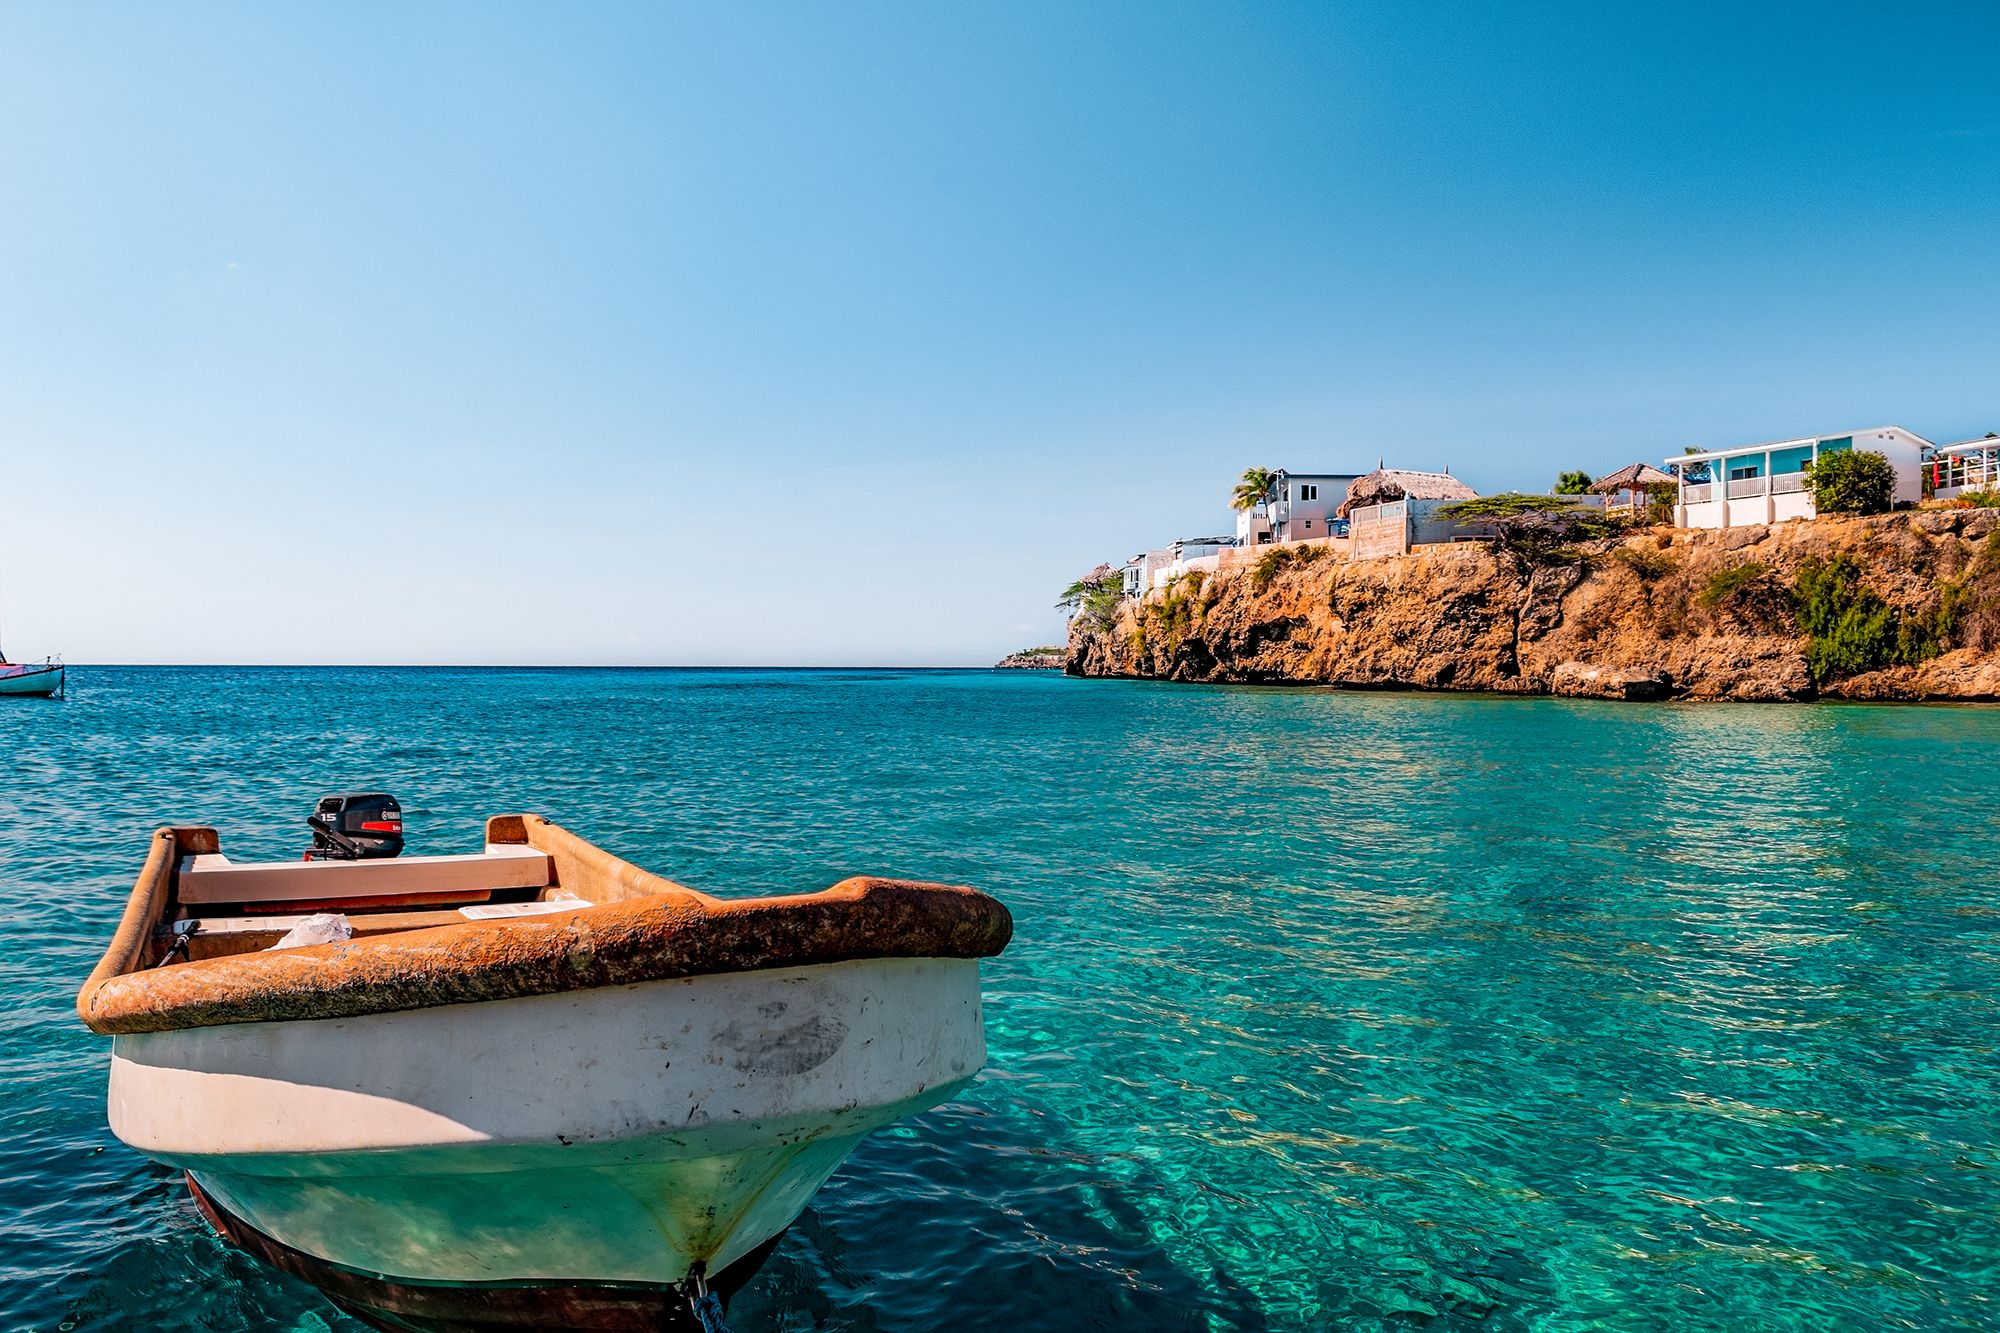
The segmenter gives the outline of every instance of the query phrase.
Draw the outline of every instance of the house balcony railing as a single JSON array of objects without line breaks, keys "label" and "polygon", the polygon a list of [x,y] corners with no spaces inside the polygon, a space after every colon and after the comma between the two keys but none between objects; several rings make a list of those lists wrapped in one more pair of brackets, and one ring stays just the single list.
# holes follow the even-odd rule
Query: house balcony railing
[{"label": "house balcony railing", "polygon": [[1939,454],[1927,464],[1934,489],[1969,487],[1982,488],[2000,484],[2000,450],[1984,449],[1960,454]]},{"label": "house balcony railing", "polygon": [[1687,504],[1706,503],[1714,498],[1714,483],[1684,484],[1681,493],[1681,502]]},{"label": "house balcony railing", "polygon": [[1739,499],[1760,498],[1767,494],[1767,477],[1753,477],[1733,479],[1727,483],[1727,497],[1732,500]]},{"label": "house balcony railing", "polygon": [[1771,480],[1771,493],[1775,495],[1801,493],[1808,489],[1806,474],[1801,471],[1773,476]]}]

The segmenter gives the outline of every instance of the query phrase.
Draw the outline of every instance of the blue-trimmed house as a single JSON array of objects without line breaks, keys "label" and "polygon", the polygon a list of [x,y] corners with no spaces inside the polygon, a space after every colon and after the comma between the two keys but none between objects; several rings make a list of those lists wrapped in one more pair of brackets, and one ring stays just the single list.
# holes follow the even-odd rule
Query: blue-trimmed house
[{"label": "blue-trimmed house", "polygon": [[1820,456],[1840,450],[1857,449],[1879,452],[1887,458],[1895,475],[1894,502],[1916,504],[1922,497],[1924,459],[1934,447],[1929,441],[1901,427],[1887,426],[1837,435],[1810,437],[1690,453],[1666,461],[1667,470],[1679,476],[1675,525],[1692,528],[1722,528],[1756,525],[1817,516],[1813,499],[1805,481],[1805,469]]}]

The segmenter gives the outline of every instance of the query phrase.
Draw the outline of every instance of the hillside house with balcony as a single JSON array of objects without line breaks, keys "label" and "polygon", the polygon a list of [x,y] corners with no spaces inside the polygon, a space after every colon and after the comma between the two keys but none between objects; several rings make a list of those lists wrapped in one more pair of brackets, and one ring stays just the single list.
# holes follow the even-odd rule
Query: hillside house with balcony
[{"label": "hillside house with balcony", "polygon": [[1345,524],[1338,514],[1351,485],[1361,474],[1294,474],[1282,469],[1275,472],[1264,500],[1250,510],[1237,512],[1237,543],[1247,546],[1316,539],[1344,534]]},{"label": "hillside house with balcony", "polygon": [[1676,526],[1695,528],[1726,528],[1816,517],[1816,508],[1805,477],[1807,467],[1824,454],[1853,448],[1878,452],[1886,456],[1895,474],[1894,503],[1915,503],[1922,498],[1923,460],[1935,448],[1928,441],[1900,427],[1888,426],[1839,435],[1803,438],[1686,454],[1666,461],[1667,470],[1677,474],[1679,484],[1675,512]]}]

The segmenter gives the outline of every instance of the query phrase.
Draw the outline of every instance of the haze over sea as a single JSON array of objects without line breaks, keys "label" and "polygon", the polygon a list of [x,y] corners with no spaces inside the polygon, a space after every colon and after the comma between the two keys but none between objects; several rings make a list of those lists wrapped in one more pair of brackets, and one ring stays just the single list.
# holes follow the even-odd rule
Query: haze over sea
[{"label": "haze over sea", "polygon": [[358,1329],[308,1289],[223,1248],[194,1215],[178,1180],[117,1144],[104,1125],[105,1042],[81,1029],[70,1003],[115,921],[154,825],[209,821],[235,857],[294,856],[314,796],[363,785],[402,797],[415,852],[474,850],[487,813],[538,810],[634,861],[721,894],[814,890],[855,872],[969,882],[1005,899],[1018,922],[1014,945],[985,969],[991,1067],[962,1097],[866,1143],[819,1196],[730,1314],[736,1329],[1981,1329],[2000,1323],[1999,899],[1993,891],[1993,768],[2000,712],[1977,708],[1611,706],[1550,700],[1205,688],[969,672],[94,668],[76,670],[68,703],[0,708],[0,883],[7,923],[0,984],[0,1327],[34,1329]]}]

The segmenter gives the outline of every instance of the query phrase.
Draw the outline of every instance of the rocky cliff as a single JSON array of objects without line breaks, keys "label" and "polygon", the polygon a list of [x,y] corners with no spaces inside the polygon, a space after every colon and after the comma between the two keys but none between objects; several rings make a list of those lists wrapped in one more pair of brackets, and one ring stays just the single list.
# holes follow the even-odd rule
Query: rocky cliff
[{"label": "rocky cliff", "polygon": [[1989,699],[2000,697],[2000,539],[1995,511],[1965,507],[1714,531],[1655,528],[1528,554],[1481,543],[1421,548],[1405,556],[1352,562],[1333,552],[1294,552],[1206,578],[1190,575],[1166,592],[1124,604],[1109,624],[1072,623],[1066,668],[1072,674],[1212,682],[1317,683],[1351,687],[1474,690],[1614,697],[1776,701],[1831,697],[1882,699]]}]

